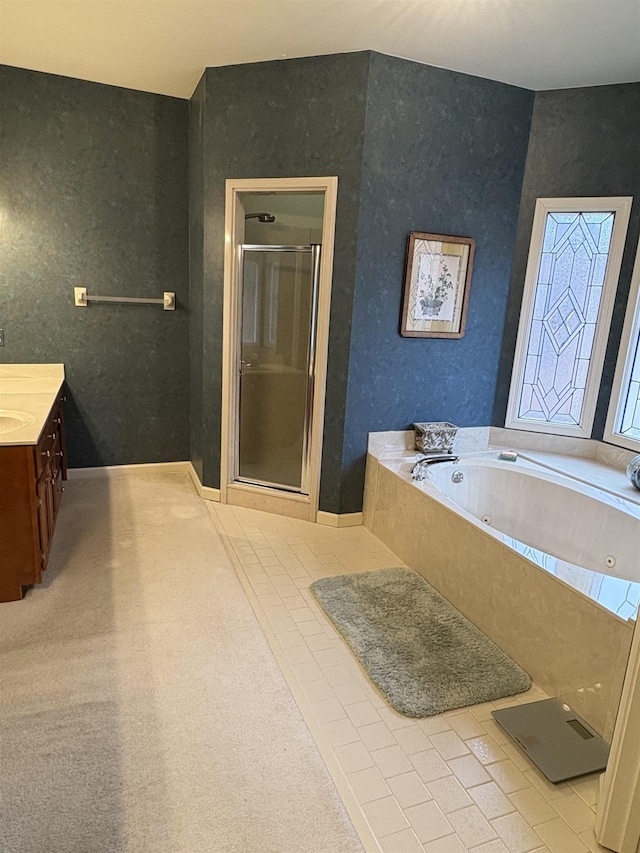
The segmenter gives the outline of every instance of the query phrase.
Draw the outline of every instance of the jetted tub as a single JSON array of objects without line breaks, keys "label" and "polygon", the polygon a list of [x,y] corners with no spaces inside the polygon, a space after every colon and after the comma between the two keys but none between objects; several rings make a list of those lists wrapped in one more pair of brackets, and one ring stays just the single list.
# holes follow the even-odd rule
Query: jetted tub
[{"label": "jetted tub", "polygon": [[411,479],[411,468],[422,455],[405,449],[368,452],[365,490],[364,525],[520,664],[549,695],[558,695],[606,739],[612,736],[640,597],[640,503],[554,471],[521,453],[516,462],[499,460],[497,449],[461,455],[459,462],[429,465],[424,482]]},{"label": "jetted tub", "polygon": [[553,472],[521,454],[515,462],[500,460],[498,451],[484,455],[464,457],[457,463],[441,463],[428,467],[428,478],[441,494],[474,519],[491,528],[504,543],[622,618],[636,618],[640,598],[640,505],[562,474]]}]

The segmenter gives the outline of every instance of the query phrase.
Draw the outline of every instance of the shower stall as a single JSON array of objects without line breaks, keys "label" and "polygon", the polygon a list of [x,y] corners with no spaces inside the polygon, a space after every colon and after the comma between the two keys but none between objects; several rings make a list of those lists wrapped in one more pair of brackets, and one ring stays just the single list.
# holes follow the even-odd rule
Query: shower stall
[{"label": "shower stall", "polygon": [[315,345],[318,289],[321,248],[319,244],[300,246],[243,244],[240,248],[241,307],[238,363],[239,409],[234,481],[309,494],[310,447],[315,369]]},{"label": "shower stall", "polygon": [[320,472],[336,188],[336,178],[315,179],[267,179],[227,181],[227,252],[225,258],[225,301],[221,481],[221,501],[254,507],[316,521]]}]

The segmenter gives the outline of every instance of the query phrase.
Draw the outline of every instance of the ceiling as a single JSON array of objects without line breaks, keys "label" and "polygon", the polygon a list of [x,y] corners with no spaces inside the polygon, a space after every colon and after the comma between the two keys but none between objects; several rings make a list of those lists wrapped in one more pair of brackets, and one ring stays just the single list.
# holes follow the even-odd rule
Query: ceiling
[{"label": "ceiling", "polygon": [[368,49],[536,90],[640,81],[640,0],[0,0],[0,63],[131,88],[186,98],[190,97],[205,67]]}]

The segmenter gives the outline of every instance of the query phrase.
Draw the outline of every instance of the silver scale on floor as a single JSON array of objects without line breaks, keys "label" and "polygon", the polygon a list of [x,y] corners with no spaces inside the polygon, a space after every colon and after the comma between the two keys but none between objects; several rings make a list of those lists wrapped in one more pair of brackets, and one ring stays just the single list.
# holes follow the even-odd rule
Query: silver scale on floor
[{"label": "silver scale on floor", "polygon": [[544,700],[493,711],[492,716],[533,762],[550,782],[557,783],[580,776],[605,770],[609,754],[609,745],[572,711],[570,707],[557,698]]}]

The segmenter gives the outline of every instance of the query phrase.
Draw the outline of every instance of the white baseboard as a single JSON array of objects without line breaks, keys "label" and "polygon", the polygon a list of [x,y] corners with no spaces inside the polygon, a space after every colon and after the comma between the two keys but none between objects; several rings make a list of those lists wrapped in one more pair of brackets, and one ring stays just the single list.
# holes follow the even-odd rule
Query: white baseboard
[{"label": "white baseboard", "polygon": [[200,489],[200,497],[206,500],[216,502],[220,502],[221,496],[220,489],[209,487],[202,486]]},{"label": "white baseboard", "polygon": [[187,471],[187,466],[191,463],[184,461],[177,462],[148,463],[116,465],[81,468],[69,468],[67,472],[68,479],[80,479],[112,476],[129,472],[138,471],[148,469],[156,469],[160,468],[167,472],[174,471]]},{"label": "white baseboard", "polygon": [[196,489],[200,497],[204,499],[216,502],[220,502],[220,489],[203,486],[191,461],[187,463],[189,473]]},{"label": "white baseboard", "polygon": [[336,528],[342,528],[362,525],[363,521],[363,512],[339,514],[330,513],[322,511],[317,512],[316,523]]}]

